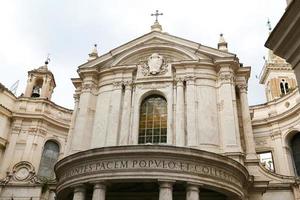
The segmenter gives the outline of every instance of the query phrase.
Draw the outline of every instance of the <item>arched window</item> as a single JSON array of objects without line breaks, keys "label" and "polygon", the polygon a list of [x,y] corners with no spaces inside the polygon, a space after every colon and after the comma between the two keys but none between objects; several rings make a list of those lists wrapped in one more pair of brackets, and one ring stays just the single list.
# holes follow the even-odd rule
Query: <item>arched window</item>
[{"label": "arched window", "polygon": [[297,134],[292,138],[291,143],[291,147],[293,155],[294,162],[296,170],[298,176],[300,176],[300,135],[299,133]]},{"label": "arched window", "polygon": [[289,91],[289,86],[288,81],[287,83],[285,79],[282,79],[280,83],[280,88],[282,96],[283,95],[287,94]]},{"label": "arched window", "polygon": [[162,97],[157,95],[152,95],[143,100],[140,109],[139,135],[138,142],[139,144],[150,143],[166,143],[167,141],[167,104],[166,100]]},{"label": "arched window", "polygon": [[43,84],[43,80],[42,79],[38,79],[33,87],[33,88],[32,92],[31,97],[40,97],[41,93],[41,89]]},{"label": "arched window", "polygon": [[54,178],[54,166],[58,159],[59,153],[59,147],[57,143],[52,141],[47,141],[44,146],[44,147],[40,163],[38,174],[40,176],[48,178]]}]

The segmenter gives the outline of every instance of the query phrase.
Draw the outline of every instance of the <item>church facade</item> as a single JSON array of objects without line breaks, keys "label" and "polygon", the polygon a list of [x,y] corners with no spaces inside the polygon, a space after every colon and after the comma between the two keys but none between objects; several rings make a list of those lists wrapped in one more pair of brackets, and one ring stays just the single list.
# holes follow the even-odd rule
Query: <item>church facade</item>
[{"label": "church facade", "polygon": [[156,20],[150,32],[99,57],[96,48],[89,55],[88,61],[78,67],[79,78],[73,78],[75,107],[73,111],[61,107],[51,102],[51,95],[55,86],[54,76],[48,69],[47,63],[41,67],[28,73],[27,89],[22,97],[16,97],[3,86],[0,94],[1,172],[0,199],[11,199],[114,200],[120,199],[175,200],[207,200],[211,199],[226,200],[295,200],[300,199],[299,183],[300,163],[299,151],[300,135],[299,105],[300,98],[293,71],[286,62],[270,53],[263,69],[261,83],[265,85],[268,102],[262,105],[248,106],[247,86],[251,68],[243,66],[236,55],[228,51],[227,44],[222,34],[216,49],[163,32],[160,24]]}]

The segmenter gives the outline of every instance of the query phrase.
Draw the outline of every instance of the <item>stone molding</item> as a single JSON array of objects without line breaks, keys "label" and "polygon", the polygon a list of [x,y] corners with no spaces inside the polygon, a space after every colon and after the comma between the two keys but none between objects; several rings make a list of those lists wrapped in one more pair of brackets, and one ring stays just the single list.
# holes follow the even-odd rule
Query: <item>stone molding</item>
[{"label": "stone molding", "polygon": [[239,163],[227,157],[204,151],[182,147],[176,147],[165,145],[131,145],[133,146],[108,147],[93,149],[73,154],[61,160],[56,164],[55,169],[58,180],[58,185],[57,190],[58,194],[64,193],[64,190],[78,184],[83,184],[87,182],[91,182],[117,180],[158,180],[181,181],[192,182],[196,184],[209,186],[220,190],[224,190],[239,197],[244,196],[244,190],[248,183],[249,175],[246,169]]}]

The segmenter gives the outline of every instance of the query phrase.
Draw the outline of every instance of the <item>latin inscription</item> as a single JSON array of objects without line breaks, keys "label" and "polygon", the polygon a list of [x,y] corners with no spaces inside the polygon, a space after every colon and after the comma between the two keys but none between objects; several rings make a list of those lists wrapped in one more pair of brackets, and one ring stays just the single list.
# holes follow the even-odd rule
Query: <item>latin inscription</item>
[{"label": "latin inscription", "polygon": [[110,171],[115,171],[122,172],[122,170],[133,170],[144,169],[145,171],[149,170],[154,170],[158,169],[163,170],[169,170],[170,173],[176,171],[181,172],[192,173],[196,175],[211,176],[219,178],[223,180],[235,183],[239,183],[236,177],[224,170],[216,167],[207,165],[203,163],[190,162],[186,161],[167,160],[159,159],[137,159],[127,160],[103,160],[96,162],[83,164],[72,168],[66,172],[62,175],[60,181],[74,176],[81,175],[88,173],[104,173]]}]

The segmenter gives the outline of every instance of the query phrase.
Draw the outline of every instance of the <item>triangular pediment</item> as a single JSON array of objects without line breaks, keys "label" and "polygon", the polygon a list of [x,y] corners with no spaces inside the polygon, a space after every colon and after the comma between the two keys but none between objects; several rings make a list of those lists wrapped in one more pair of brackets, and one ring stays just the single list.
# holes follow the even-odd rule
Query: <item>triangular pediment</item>
[{"label": "triangular pediment", "polygon": [[173,62],[184,60],[187,61],[199,60],[203,59],[208,60],[214,60],[218,58],[229,57],[235,57],[235,54],[218,50],[218,49],[213,48],[202,45],[199,43],[194,42],[165,33],[154,31],[151,32],[133,40],[112,50],[96,59],[88,62],[78,67],[82,68],[98,66],[102,68],[118,66],[123,65],[134,65],[144,60],[148,57],[153,53],[158,53],[164,56],[168,61]]}]

